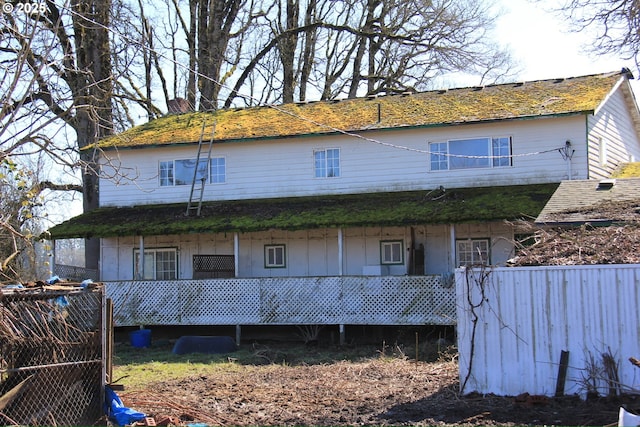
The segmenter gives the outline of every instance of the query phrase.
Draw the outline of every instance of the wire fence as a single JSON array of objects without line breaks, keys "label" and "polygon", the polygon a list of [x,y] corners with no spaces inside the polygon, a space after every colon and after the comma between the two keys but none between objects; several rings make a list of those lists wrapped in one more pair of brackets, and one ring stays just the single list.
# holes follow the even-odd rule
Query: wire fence
[{"label": "wire fence", "polygon": [[90,279],[94,281],[99,281],[99,271],[95,269],[91,269],[83,267],[66,265],[60,264],[55,264],[53,273],[58,276],[65,279],[73,281],[77,281],[81,282],[86,279]]},{"label": "wire fence", "polygon": [[94,425],[102,416],[104,370],[102,346],[103,332],[104,291],[102,286],[92,284],[86,287],[68,285],[29,289],[3,289],[0,295],[0,425]]}]

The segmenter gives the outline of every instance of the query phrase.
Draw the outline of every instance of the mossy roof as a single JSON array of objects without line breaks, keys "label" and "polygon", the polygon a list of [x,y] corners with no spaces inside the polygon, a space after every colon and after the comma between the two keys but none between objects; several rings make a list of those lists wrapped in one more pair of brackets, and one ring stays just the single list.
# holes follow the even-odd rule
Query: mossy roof
[{"label": "mossy roof", "polygon": [[447,223],[482,222],[500,220],[511,220],[536,217],[559,184],[540,184],[538,185],[492,187],[366,194],[210,202],[203,204],[200,216],[185,216],[186,204],[156,205],[116,208],[100,208],[73,218],[50,229],[48,238],[54,239],[200,233],[237,232],[251,232],[275,229],[284,230],[297,230],[342,227],[383,226],[402,226]]},{"label": "mossy roof", "polygon": [[620,166],[620,168],[612,174],[612,178],[640,178],[640,162],[629,162],[631,163],[626,163]]},{"label": "mossy roof", "polygon": [[198,141],[202,134],[204,139],[209,140],[216,124],[214,140],[219,142],[255,139],[288,137],[334,133],[338,131],[355,132],[368,130],[450,125],[488,121],[593,112],[621,79],[632,77],[627,71],[576,77],[434,91],[332,101],[287,104],[276,106],[269,106],[167,115],[103,140],[99,144],[102,149],[190,143]]}]

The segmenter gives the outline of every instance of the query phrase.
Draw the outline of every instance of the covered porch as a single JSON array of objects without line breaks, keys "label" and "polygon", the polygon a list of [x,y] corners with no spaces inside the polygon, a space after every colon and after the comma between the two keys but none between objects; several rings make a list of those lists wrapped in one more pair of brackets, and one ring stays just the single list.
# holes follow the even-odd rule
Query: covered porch
[{"label": "covered porch", "polygon": [[[483,237],[494,255],[507,251],[513,230],[502,221],[537,215],[557,185],[545,184],[483,188],[381,193],[284,199],[246,200],[204,203],[201,216],[185,216],[185,204],[101,208],[72,219],[49,230],[52,238],[99,238],[101,242],[100,280],[105,283],[107,296],[114,302],[114,326],[140,327],[158,325],[176,326],[205,325],[236,326],[238,333],[243,325],[339,325],[407,325],[456,325],[455,290],[450,276],[455,267],[455,244],[459,238]],[[149,249],[175,252],[175,274],[160,280],[141,280],[136,272],[136,253],[146,253]],[[227,276],[197,277],[196,256],[226,256],[230,261]],[[275,246],[286,248],[286,264],[270,268],[265,253]],[[380,266],[383,244],[396,245],[400,250],[399,262]],[[370,271],[372,267],[389,267],[384,270]]]}]

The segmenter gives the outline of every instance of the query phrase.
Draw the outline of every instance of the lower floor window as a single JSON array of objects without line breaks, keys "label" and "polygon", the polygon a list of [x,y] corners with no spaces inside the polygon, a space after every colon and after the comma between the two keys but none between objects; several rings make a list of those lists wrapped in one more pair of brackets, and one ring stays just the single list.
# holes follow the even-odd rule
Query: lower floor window
[{"label": "lower floor window", "polygon": [[468,239],[464,240],[456,240],[456,246],[457,266],[462,266],[485,265],[489,264],[489,239]]},{"label": "lower floor window", "polygon": [[135,250],[134,277],[145,280],[173,280],[177,279],[177,250],[173,248],[168,249],[145,249],[143,260],[143,271],[139,272],[140,266],[140,250]]},{"label": "lower floor window", "polygon": [[380,241],[381,249],[381,264],[403,264],[403,246],[402,241]]},{"label": "lower floor window", "polygon": [[282,268],[286,266],[286,258],[285,245],[265,245],[265,268]]}]

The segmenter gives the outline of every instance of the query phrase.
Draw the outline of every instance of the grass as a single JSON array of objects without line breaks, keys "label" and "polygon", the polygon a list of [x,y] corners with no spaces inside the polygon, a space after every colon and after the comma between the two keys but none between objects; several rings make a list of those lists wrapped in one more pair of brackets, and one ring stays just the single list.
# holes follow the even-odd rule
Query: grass
[{"label": "grass", "polygon": [[114,353],[114,366],[113,375],[115,383],[124,385],[127,389],[131,387],[142,387],[152,383],[192,376],[213,374],[219,370],[240,370],[247,365],[264,365],[273,364],[296,365],[304,364],[308,365],[333,363],[337,360],[359,360],[376,355],[375,347],[369,346],[343,348],[337,347],[319,348],[296,343],[285,345],[281,343],[264,345],[250,344],[240,346],[237,351],[225,354],[209,354],[195,353],[183,355],[173,354],[171,343],[161,342],[149,348],[136,348],[126,344],[117,344]]},{"label": "grass", "polygon": [[[278,342],[243,344],[235,352],[224,354],[210,354],[196,353],[180,355],[172,353],[172,345],[169,340],[154,342],[150,348],[137,348],[125,343],[118,343],[114,349],[113,372],[113,383],[124,386],[128,390],[146,387],[154,383],[184,378],[192,376],[208,376],[223,371],[241,371],[248,365],[255,366],[282,365],[290,366],[328,364],[343,360],[356,362],[374,358],[391,359],[403,358],[414,359],[416,354],[415,347],[406,347],[399,345],[390,345],[383,342],[379,345],[311,346],[295,342]],[[431,342],[424,342],[419,349],[419,359],[430,361],[438,360],[455,349],[437,347]]]}]

